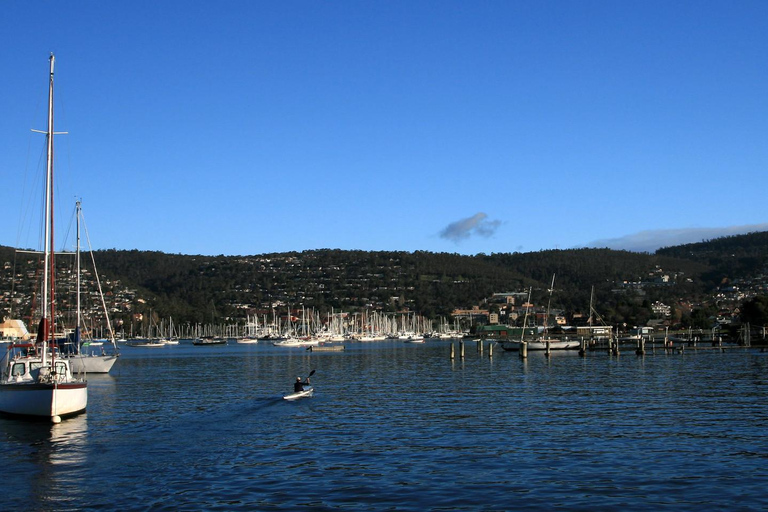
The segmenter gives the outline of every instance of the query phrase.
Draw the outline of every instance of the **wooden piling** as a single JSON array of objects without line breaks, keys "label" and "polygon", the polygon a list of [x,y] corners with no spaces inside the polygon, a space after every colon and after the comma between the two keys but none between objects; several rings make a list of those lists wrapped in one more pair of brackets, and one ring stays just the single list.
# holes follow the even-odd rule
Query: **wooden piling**
[{"label": "wooden piling", "polygon": [[464,345],[464,341],[461,341],[459,342],[460,346],[460,358],[463,359],[464,359],[465,354]]},{"label": "wooden piling", "polygon": [[521,359],[526,359],[528,354],[528,346],[527,342],[523,341],[520,345],[519,355]]},{"label": "wooden piling", "polygon": [[453,360],[455,359],[455,343],[451,343],[450,348],[450,359]]},{"label": "wooden piling", "polygon": [[489,344],[488,349],[489,358],[492,358],[493,356],[493,349],[494,343],[492,340]]}]

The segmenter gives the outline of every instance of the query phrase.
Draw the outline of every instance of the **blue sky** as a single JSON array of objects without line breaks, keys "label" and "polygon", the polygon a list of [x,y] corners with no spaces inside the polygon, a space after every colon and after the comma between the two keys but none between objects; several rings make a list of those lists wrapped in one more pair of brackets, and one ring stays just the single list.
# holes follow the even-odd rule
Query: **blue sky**
[{"label": "blue sky", "polygon": [[243,255],[324,248],[450,252],[474,254],[595,246],[642,250],[730,234],[768,229],[764,187],[768,156],[768,1],[599,1],[198,1],[62,2],[2,0],[0,23],[0,171],[6,191],[0,210],[5,223],[0,244],[36,247],[38,231],[23,227],[35,210],[44,137],[29,131],[44,128],[49,53],[56,54],[56,130],[69,132],[56,138],[58,232],[66,231],[76,198],[80,198],[93,248],[156,250],[170,253]]}]

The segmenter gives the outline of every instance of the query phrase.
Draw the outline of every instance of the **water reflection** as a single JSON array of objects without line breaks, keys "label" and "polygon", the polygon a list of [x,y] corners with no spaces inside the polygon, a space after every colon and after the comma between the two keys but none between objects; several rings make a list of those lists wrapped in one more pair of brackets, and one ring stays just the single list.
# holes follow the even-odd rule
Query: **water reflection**
[{"label": "water reflection", "polygon": [[28,495],[17,492],[10,492],[3,504],[10,509],[20,507],[29,508],[31,503],[33,509],[50,509],[53,503],[63,504],[77,496],[82,494],[82,480],[87,464],[87,414],[82,414],[65,420],[58,424],[52,424],[49,420],[41,421],[34,421],[6,418],[0,419],[0,431],[5,439],[4,452],[12,464],[12,471],[4,473],[4,480],[10,489],[27,489]]}]

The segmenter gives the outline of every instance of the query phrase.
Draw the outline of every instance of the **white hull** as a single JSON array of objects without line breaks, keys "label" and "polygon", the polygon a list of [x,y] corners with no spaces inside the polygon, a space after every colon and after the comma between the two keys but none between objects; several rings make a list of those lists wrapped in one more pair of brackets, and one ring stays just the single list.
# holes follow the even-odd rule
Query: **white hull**
[{"label": "white hull", "polygon": [[10,383],[8,384],[0,384],[0,412],[8,414],[52,418],[73,415],[85,411],[87,404],[87,387],[86,383],[60,384]]},{"label": "white hull", "polygon": [[[575,340],[549,340],[549,346],[550,350],[576,350],[580,348],[580,342]],[[547,342],[542,340],[527,341],[527,350],[532,351],[543,351],[547,349]],[[501,341],[502,348],[507,351],[520,351],[521,341]]]},{"label": "white hull", "polygon": [[320,340],[313,340],[291,339],[285,340],[273,343],[273,346],[288,347],[305,347],[316,346],[320,344]]},{"label": "white hull", "polygon": [[73,356],[69,358],[71,371],[75,374],[87,373],[109,373],[109,372],[117,360],[117,355],[85,355],[81,356]]},{"label": "white hull", "polygon": [[305,397],[309,397],[313,395],[313,388],[309,387],[311,388],[308,388],[303,391],[290,394],[283,397],[286,400],[294,400]]}]

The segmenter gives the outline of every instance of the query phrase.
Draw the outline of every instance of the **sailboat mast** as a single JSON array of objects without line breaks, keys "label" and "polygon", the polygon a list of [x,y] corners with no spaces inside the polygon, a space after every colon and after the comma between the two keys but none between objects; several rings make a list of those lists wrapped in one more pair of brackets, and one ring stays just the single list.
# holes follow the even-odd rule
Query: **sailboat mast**
[{"label": "sailboat mast", "polygon": [[529,310],[532,291],[532,287],[530,287],[529,290],[528,299],[526,303],[526,307],[523,325],[523,328],[521,332],[521,342],[525,341],[524,340],[525,330],[527,325],[527,321]]},{"label": "sailboat mast", "polygon": [[551,300],[552,294],[554,289],[555,275],[554,273],[553,275],[550,289],[549,290],[549,297],[547,305],[546,316],[544,320],[544,329],[545,333],[547,332],[548,328],[548,324],[550,312]]},{"label": "sailboat mast", "polygon": [[75,334],[78,354],[80,350],[81,324],[81,270],[81,259],[80,250],[81,246],[80,239],[81,202],[77,200],[76,205],[76,317]]},{"label": "sailboat mast", "polygon": [[44,254],[43,304],[42,320],[43,324],[42,334],[45,341],[52,337],[55,329],[53,324],[54,312],[54,293],[53,278],[55,265],[53,251],[53,137],[54,133],[53,120],[54,54],[50,55],[48,111],[48,123],[46,135],[47,139],[47,161],[45,195],[45,209]]}]

